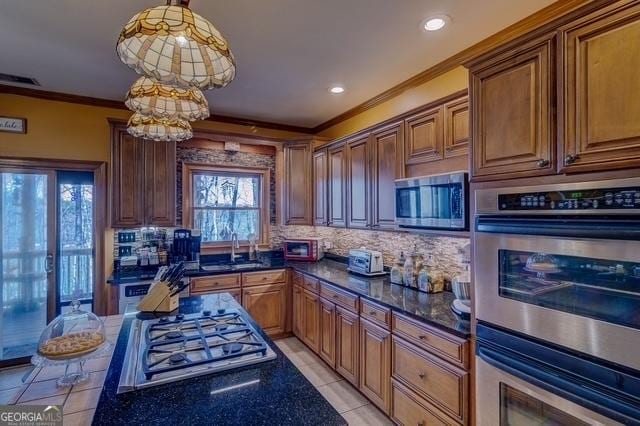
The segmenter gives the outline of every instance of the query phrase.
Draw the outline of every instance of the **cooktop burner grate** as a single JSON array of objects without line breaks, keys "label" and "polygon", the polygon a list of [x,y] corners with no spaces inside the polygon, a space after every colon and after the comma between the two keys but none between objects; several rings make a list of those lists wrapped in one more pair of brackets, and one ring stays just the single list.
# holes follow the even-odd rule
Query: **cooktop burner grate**
[{"label": "cooktop burner grate", "polygon": [[181,370],[187,368],[212,363],[216,363],[252,355],[265,356],[269,346],[261,339],[236,311],[218,314],[187,318],[180,316],[171,321],[166,318],[162,318],[147,328],[145,334],[144,348],[142,356],[142,370],[147,380],[158,374]]}]

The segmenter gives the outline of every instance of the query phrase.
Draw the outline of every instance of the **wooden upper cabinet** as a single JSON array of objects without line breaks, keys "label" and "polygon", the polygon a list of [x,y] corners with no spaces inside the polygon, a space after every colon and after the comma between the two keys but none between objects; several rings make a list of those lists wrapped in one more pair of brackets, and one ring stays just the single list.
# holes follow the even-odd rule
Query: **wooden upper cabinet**
[{"label": "wooden upper cabinet", "polygon": [[286,144],[284,151],[285,163],[284,183],[285,187],[284,208],[284,223],[290,225],[310,225],[313,223],[312,216],[312,206],[313,202],[312,197],[312,147],[310,142],[295,142]]},{"label": "wooden upper cabinet", "polygon": [[112,147],[110,183],[111,181],[111,226],[117,228],[138,227],[146,225],[163,226],[175,226],[176,186],[176,144],[163,142],[147,141],[130,136],[124,127],[118,124],[111,124],[112,136],[111,141]]},{"label": "wooden upper cabinet", "polygon": [[469,106],[468,97],[467,96],[449,102],[444,105],[444,157],[448,158],[463,155],[467,155],[469,150],[468,148],[470,136],[469,129]]},{"label": "wooden upper cabinet", "polygon": [[408,165],[429,162],[439,160],[443,158],[443,114],[442,107],[438,106],[410,117],[405,120],[405,163]]},{"label": "wooden upper cabinet", "polygon": [[328,225],[336,227],[344,227],[346,224],[346,186],[347,182],[346,167],[346,148],[344,144],[339,146],[328,149]]},{"label": "wooden upper cabinet", "polygon": [[370,189],[369,153],[368,136],[364,136],[347,142],[347,166],[349,187],[347,193],[347,226],[351,228],[370,228],[370,213],[369,209]]},{"label": "wooden upper cabinet", "polygon": [[371,179],[372,183],[371,194],[371,224],[372,228],[389,229],[395,229],[395,179],[403,177],[403,168],[402,157],[399,153],[399,148],[402,144],[402,123],[396,123],[374,132],[371,137],[371,150],[372,158]]},{"label": "wooden upper cabinet", "polygon": [[555,32],[534,40],[501,54],[482,59],[471,66],[470,75],[470,85],[472,116],[473,154],[472,175],[480,180],[555,174],[555,80],[554,76]]},{"label": "wooden upper cabinet", "polygon": [[143,143],[145,152],[145,202],[146,206],[145,223],[160,226],[175,226],[176,196],[176,142],[158,142],[148,141]]},{"label": "wooden upper cabinet", "polygon": [[564,142],[559,149],[561,171],[568,172],[601,170],[640,166],[640,103],[637,98],[640,91],[640,79],[637,74],[640,69],[640,5],[636,2],[621,1],[560,28],[564,77],[559,92],[560,99],[564,101]]},{"label": "wooden upper cabinet", "polygon": [[111,183],[111,227],[130,227],[143,226],[145,222],[145,209],[144,196],[145,190],[144,171],[145,147],[144,142],[135,138],[127,133],[125,128],[113,128],[112,129]]},{"label": "wooden upper cabinet", "polygon": [[327,217],[328,212],[327,199],[328,201],[327,194],[328,185],[327,174],[327,150],[321,150],[313,153],[313,165],[314,187],[314,216],[313,221],[314,225],[327,225],[328,220]]}]

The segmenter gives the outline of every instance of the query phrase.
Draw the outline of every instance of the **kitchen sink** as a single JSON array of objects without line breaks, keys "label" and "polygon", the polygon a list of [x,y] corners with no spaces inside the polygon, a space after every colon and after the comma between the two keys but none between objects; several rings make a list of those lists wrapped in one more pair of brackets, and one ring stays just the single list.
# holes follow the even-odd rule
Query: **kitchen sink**
[{"label": "kitchen sink", "polygon": [[258,268],[263,266],[263,264],[259,262],[250,262],[248,263],[235,263],[221,264],[205,265],[201,265],[201,270],[208,272],[218,272],[238,270]]},{"label": "kitchen sink", "polygon": [[231,264],[227,265],[201,265],[201,268],[203,271],[210,272],[228,271],[233,269]]},{"label": "kitchen sink", "polygon": [[237,264],[233,265],[233,269],[249,269],[254,268],[261,267],[264,265],[261,263],[243,263],[241,264]]}]

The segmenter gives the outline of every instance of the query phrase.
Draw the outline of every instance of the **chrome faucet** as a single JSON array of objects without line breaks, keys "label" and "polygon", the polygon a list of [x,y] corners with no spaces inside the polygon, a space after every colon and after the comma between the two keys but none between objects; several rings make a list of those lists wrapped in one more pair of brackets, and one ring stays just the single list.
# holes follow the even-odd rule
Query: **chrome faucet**
[{"label": "chrome faucet", "polygon": [[235,260],[241,256],[236,254],[235,250],[240,248],[240,245],[238,240],[238,236],[236,232],[232,232],[231,237],[231,257],[230,259],[232,263],[236,261]]}]

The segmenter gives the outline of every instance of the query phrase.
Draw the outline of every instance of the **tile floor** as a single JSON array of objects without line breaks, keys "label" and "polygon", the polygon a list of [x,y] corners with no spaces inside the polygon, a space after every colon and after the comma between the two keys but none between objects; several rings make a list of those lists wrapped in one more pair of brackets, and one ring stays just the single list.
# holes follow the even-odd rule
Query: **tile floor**
[{"label": "tile floor", "polygon": [[380,426],[393,424],[384,414],[373,405],[348,382],[330,368],[298,339],[294,337],[274,341],[281,350],[331,404],[347,421],[349,425],[362,426]]}]

